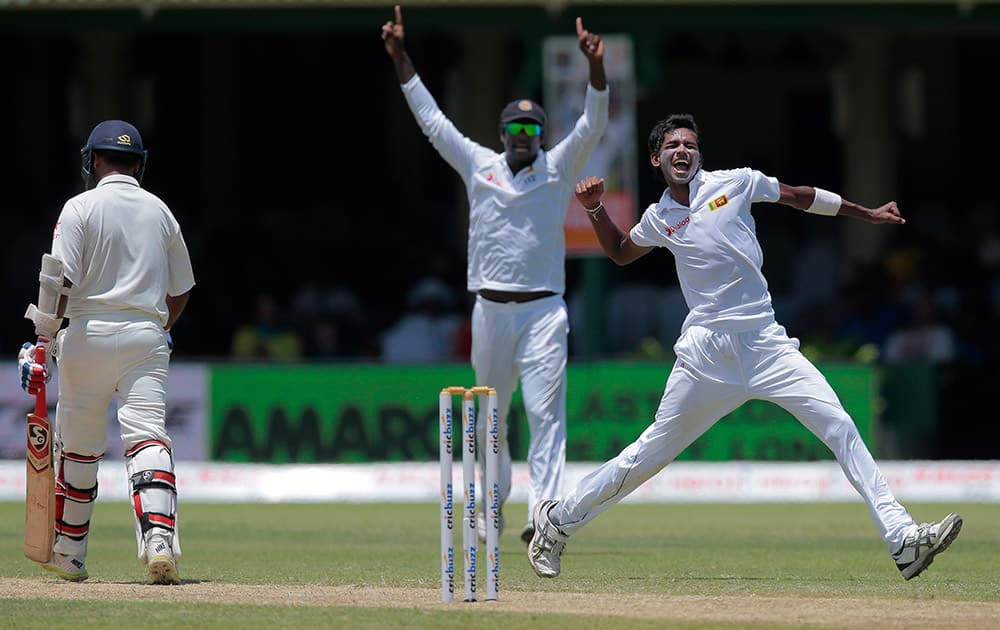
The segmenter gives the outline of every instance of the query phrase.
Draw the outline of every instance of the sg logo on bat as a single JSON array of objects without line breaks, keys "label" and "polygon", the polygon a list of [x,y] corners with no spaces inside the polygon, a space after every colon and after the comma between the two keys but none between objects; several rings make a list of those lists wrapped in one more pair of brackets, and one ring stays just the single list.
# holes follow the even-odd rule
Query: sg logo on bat
[{"label": "sg logo on bat", "polygon": [[50,447],[50,431],[48,422],[35,417],[33,417],[29,420],[27,429],[28,437],[28,461],[35,470],[41,472],[51,464]]}]

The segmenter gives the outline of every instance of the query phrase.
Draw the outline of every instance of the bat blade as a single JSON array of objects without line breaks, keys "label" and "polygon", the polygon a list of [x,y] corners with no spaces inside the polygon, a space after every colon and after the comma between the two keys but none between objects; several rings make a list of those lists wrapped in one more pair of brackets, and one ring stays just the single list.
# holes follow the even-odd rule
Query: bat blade
[{"label": "bat blade", "polygon": [[[53,460],[53,439],[51,425],[47,415],[45,390],[43,386],[36,398],[35,412],[27,414],[26,472],[26,497],[24,553],[27,558],[41,563],[50,562],[54,540],[55,512],[55,490]],[[44,346],[38,354],[39,362],[44,362]]]}]

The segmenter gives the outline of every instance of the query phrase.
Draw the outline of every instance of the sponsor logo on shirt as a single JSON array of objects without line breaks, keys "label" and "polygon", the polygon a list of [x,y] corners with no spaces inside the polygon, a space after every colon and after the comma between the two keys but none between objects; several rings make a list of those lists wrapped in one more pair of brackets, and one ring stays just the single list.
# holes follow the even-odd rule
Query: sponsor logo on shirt
[{"label": "sponsor logo on shirt", "polygon": [[710,211],[714,211],[728,204],[728,196],[724,194],[709,202],[708,207]]},{"label": "sponsor logo on shirt", "polygon": [[505,184],[501,181],[499,177],[495,175],[492,171],[489,171],[486,178],[487,182],[499,187],[506,189]]},{"label": "sponsor logo on shirt", "polygon": [[669,237],[675,232],[690,223],[691,217],[689,215],[675,225],[673,226],[669,226],[665,228],[666,235]]}]

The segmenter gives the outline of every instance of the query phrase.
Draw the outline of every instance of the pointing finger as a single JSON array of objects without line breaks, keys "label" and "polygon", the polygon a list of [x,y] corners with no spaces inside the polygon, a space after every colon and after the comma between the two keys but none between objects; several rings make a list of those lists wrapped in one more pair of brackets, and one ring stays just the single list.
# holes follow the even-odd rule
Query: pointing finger
[{"label": "pointing finger", "polygon": [[401,13],[401,9],[400,5],[395,5],[394,10],[395,8],[395,23],[401,26],[403,22]]},{"label": "pointing finger", "polygon": [[582,23],[582,18],[578,17],[576,19],[576,29],[578,36],[583,36],[584,32],[583,26]]}]

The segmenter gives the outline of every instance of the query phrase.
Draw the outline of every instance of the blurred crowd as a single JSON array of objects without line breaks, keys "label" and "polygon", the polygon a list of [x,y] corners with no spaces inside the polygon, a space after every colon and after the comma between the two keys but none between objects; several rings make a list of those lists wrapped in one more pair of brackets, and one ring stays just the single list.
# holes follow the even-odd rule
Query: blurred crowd
[{"label": "blurred crowd", "polygon": [[[761,233],[765,246],[765,274],[769,277],[777,318],[802,344],[803,350],[816,361],[971,363],[986,362],[1000,346],[1000,234],[991,230],[982,233],[976,242],[943,243],[921,236],[919,229],[900,229],[874,263],[847,266],[840,243],[827,232],[817,232],[796,247],[781,246],[771,234],[775,252],[767,248],[768,234]],[[242,322],[232,335],[231,357],[242,360],[309,361],[362,361],[417,364],[468,361],[470,348],[469,320],[474,297],[462,285],[431,273],[417,278],[407,289],[405,303],[395,313],[373,312],[351,287],[305,286],[283,303],[271,293],[257,295],[253,320]],[[666,254],[649,264],[661,269],[659,281],[626,277],[613,278],[603,297],[605,316],[601,358],[668,360],[687,310]],[[567,294],[571,326],[571,354],[579,359],[587,326],[581,274],[576,274],[577,281]]]}]

